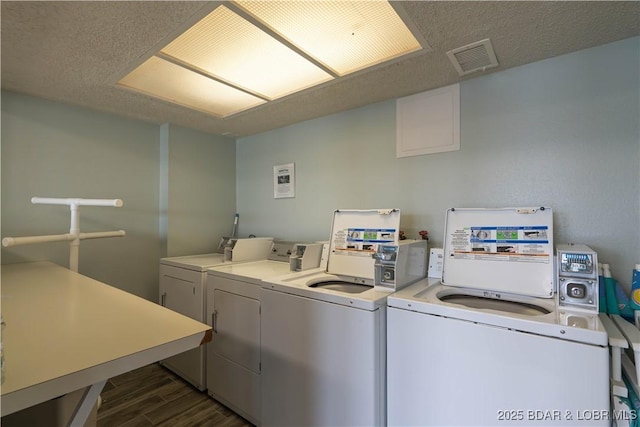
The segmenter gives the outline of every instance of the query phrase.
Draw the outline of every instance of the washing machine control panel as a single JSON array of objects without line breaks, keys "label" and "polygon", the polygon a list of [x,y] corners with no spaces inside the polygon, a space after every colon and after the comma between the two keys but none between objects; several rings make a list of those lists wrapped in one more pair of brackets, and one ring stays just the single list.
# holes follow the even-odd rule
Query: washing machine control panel
[{"label": "washing machine control panel", "polygon": [[595,267],[593,261],[593,253],[574,253],[562,252],[559,260],[561,273],[575,274],[576,273],[589,275],[593,275],[595,271]]},{"label": "washing machine control panel", "polygon": [[394,292],[420,279],[426,277],[427,253],[427,241],[421,240],[404,240],[397,244],[378,244],[377,251],[372,255],[375,260],[374,269],[374,288],[377,290]]},{"label": "washing machine control panel", "polygon": [[575,244],[563,244],[557,246],[556,250],[557,260],[557,270],[558,300],[560,305],[575,308],[585,309],[591,311],[598,312],[598,287],[597,254],[592,249],[585,245]]},{"label": "washing machine control panel", "polygon": [[321,259],[324,245],[320,243],[307,244],[299,243],[294,246],[294,249],[289,258],[290,266],[290,270],[296,272],[319,267],[321,263]]}]

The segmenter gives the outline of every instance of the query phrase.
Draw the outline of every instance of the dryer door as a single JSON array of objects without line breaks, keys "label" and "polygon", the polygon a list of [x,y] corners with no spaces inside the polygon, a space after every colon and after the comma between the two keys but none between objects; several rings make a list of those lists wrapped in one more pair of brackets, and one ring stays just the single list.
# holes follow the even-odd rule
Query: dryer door
[{"label": "dryer door", "polygon": [[214,330],[215,336],[212,343],[214,351],[219,355],[240,365],[256,373],[260,373],[260,301],[215,288],[214,293]]},{"label": "dryer door", "polygon": [[160,282],[159,286],[160,294],[160,304],[165,307],[196,320],[202,321],[204,312],[203,294],[204,282],[204,275],[203,273],[170,266],[160,265]]},{"label": "dryer door", "polygon": [[207,316],[214,331],[214,336],[207,349],[206,381],[208,394],[245,418],[255,425],[261,425],[260,370],[260,310],[259,287],[245,282],[209,275],[207,282]]},{"label": "dryer door", "polygon": [[[172,310],[199,321],[203,320],[204,309],[203,292],[204,273],[160,264],[160,304]],[[204,346],[196,348],[160,361],[161,363],[201,390],[205,390],[204,363]]]}]

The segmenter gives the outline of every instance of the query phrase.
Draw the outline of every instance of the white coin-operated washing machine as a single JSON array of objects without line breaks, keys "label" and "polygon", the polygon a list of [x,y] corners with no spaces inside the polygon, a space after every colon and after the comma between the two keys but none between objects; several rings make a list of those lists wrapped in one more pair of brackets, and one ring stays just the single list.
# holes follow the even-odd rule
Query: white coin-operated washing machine
[{"label": "white coin-operated washing machine", "polygon": [[551,208],[477,209],[450,209],[446,216],[442,281],[427,278],[388,297],[387,340],[388,382],[388,424],[392,426],[407,425],[434,426],[497,426],[506,425],[551,426],[562,425],[585,426],[608,426],[610,422],[608,338],[596,312],[559,305],[554,290],[553,222]]},{"label": "white coin-operated washing machine", "polygon": [[[215,253],[187,256],[162,258],[160,261],[159,298],[161,305],[198,321],[206,323],[205,312],[205,286],[207,269],[215,265],[230,263],[244,262],[267,258],[273,245],[273,237],[261,238],[232,238],[219,247],[220,253]],[[206,386],[205,375],[205,345],[161,361],[161,364],[177,374],[200,390],[204,390]]]},{"label": "white coin-operated washing machine", "polygon": [[[334,212],[327,267],[264,280],[261,291],[262,316],[261,343],[262,377],[262,426],[378,426],[386,424],[385,387],[385,351],[386,299],[390,292],[389,287],[405,285],[394,282],[393,277],[415,277],[417,253],[422,253],[422,268],[416,279],[426,276],[426,242],[414,245],[422,249],[416,252],[402,249],[378,251],[380,245],[398,246],[400,211],[396,209],[356,211],[348,210]],[[378,261],[387,263],[381,266],[385,283],[375,287],[374,254],[379,254]],[[391,274],[392,259],[400,266],[407,266],[407,273]],[[411,253],[413,262],[401,259]]]}]

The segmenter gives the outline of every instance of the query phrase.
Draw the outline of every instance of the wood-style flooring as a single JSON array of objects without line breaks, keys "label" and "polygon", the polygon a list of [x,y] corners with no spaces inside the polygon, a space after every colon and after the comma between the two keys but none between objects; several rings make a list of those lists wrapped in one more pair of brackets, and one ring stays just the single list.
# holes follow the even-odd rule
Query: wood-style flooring
[{"label": "wood-style flooring", "polygon": [[207,392],[201,392],[167,369],[156,363],[141,368],[110,379],[106,384],[101,394],[102,405],[98,412],[97,427],[136,427],[159,426],[183,427],[208,426],[235,427],[248,427],[253,425],[207,395]]}]

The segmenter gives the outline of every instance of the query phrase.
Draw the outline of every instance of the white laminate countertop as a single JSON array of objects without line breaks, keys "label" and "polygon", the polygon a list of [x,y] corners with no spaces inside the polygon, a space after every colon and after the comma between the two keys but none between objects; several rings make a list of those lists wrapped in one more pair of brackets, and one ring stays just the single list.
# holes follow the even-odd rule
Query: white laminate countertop
[{"label": "white laminate countertop", "polygon": [[210,341],[211,337],[210,327],[151,302],[49,262],[34,262],[1,266],[1,312],[6,325],[1,333],[5,360],[5,379],[0,388],[0,409],[3,416],[185,351]]}]

